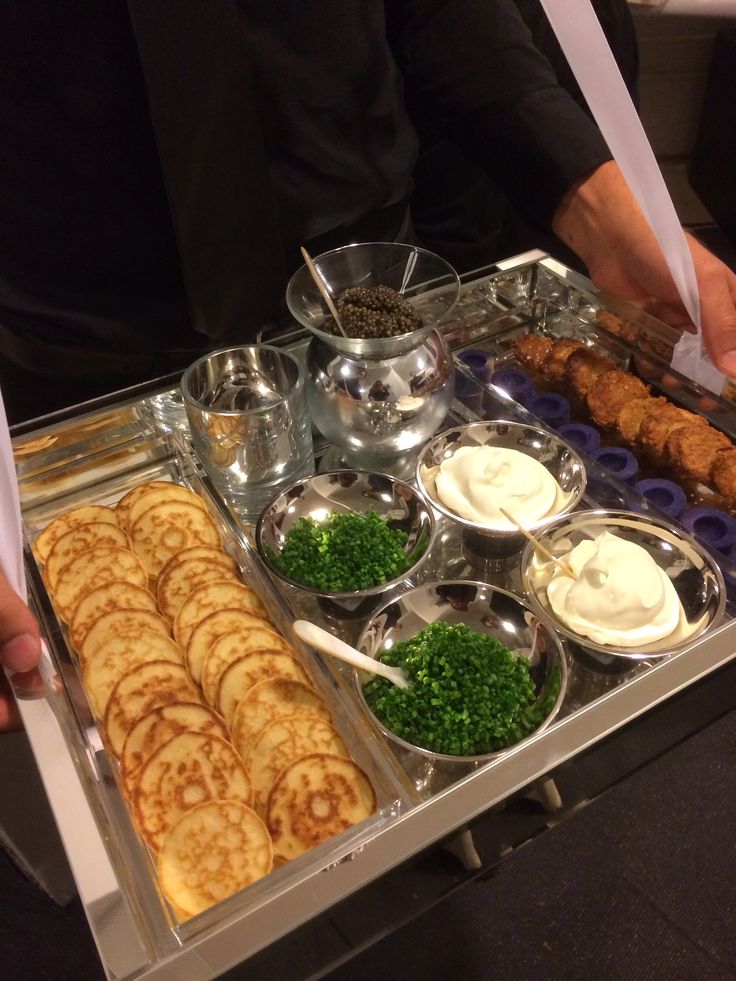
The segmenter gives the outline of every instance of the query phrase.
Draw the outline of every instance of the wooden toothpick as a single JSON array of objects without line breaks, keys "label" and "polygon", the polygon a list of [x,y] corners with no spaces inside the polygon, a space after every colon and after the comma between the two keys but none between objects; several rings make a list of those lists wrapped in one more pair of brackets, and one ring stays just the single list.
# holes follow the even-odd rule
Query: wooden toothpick
[{"label": "wooden toothpick", "polygon": [[553,555],[541,542],[504,508],[499,507],[500,513],[518,529],[522,534],[526,538],[535,545],[536,549],[546,558],[556,564],[565,575],[573,579],[578,578],[571,566],[567,561]]},{"label": "wooden toothpick", "polygon": [[333,317],[341,334],[345,337],[348,336],[343,328],[335,305],[324,280],[314,264],[307,250],[302,245],[301,252],[308,269],[314,280],[327,306],[329,311]]}]

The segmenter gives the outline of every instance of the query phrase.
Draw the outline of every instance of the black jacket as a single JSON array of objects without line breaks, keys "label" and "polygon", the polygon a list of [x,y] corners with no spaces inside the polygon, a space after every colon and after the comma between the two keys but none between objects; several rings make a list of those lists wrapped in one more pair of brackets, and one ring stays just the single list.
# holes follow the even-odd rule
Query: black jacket
[{"label": "black jacket", "polygon": [[192,351],[226,339],[244,339],[277,308],[299,244],[337,227],[348,241],[360,237],[361,221],[408,201],[418,142],[406,106],[426,133],[445,133],[486,169],[533,221],[546,224],[562,194],[576,178],[610,156],[600,136],[578,105],[561,89],[511,0],[239,0],[127,0],[51,0],[6,2],[0,34],[0,123],[8,134],[0,151],[0,347],[36,372],[70,370],[98,359],[142,366],[150,356],[172,351],[172,363],[185,363]]}]

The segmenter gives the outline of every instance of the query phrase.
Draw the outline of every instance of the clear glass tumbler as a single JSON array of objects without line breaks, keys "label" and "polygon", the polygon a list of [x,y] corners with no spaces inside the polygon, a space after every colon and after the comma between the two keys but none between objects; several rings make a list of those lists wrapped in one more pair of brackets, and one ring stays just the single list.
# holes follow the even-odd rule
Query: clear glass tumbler
[{"label": "clear glass tumbler", "polygon": [[240,515],[252,522],[282,487],[314,472],[311,427],[306,405],[303,367],[291,354],[268,345],[250,345],[215,351],[194,362],[183,374],[181,388],[194,448],[211,479]]}]

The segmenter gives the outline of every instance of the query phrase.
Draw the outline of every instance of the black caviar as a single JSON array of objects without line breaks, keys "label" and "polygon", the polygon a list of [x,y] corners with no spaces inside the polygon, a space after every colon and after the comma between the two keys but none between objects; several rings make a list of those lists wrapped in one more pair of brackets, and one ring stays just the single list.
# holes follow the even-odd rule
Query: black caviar
[{"label": "black caviar", "polygon": [[348,512],[333,512],[321,523],[308,516],[300,518],[287,533],[281,552],[271,558],[279,569],[292,580],[314,588],[330,592],[351,592],[372,587],[396,578],[409,569],[418,558],[418,549],[421,543],[408,554],[403,550],[409,536],[397,528],[389,528],[385,520],[373,509],[363,514]]},{"label": "black caviar", "polygon": [[381,660],[388,664],[402,667],[411,684],[409,688],[402,689],[375,675],[363,688],[366,701],[378,719],[393,733],[413,745],[444,755],[470,756],[495,752],[517,742],[532,732],[551,711],[560,689],[559,672],[538,703],[526,658],[514,654],[494,637],[472,630],[464,624],[452,625],[437,620],[406,641],[401,641],[382,653]]},{"label": "black caviar", "polygon": [[[346,289],[337,299],[336,306],[342,327],[347,336],[357,338],[380,338],[397,336],[411,332],[422,326],[422,318],[413,305],[396,291],[385,285],[354,287]],[[340,333],[335,321],[330,318],[324,328],[335,335]]]}]

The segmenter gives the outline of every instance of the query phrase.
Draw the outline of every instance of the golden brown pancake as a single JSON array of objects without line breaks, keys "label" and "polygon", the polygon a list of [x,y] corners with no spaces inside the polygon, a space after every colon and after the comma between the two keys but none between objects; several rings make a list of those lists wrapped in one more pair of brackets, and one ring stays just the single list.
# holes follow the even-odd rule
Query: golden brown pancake
[{"label": "golden brown pancake", "polygon": [[181,921],[196,915],[269,873],[273,866],[273,851],[270,836],[264,824],[251,808],[239,802],[230,800],[215,800],[200,804],[186,812],[164,838],[157,864],[160,887]]},{"label": "golden brown pancake", "polygon": [[[252,651],[266,649],[281,651],[286,655],[295,656],[295,652],[281,636],[263,622],[257,625],[243,621],[239,623],[236,618],[234,627],[221,635],[210,645],[202,663],[200,682],[206,700],[214,707],[218,707],[218,691],[221,675],[231,663]],[[216,615],[211,618],[216,621]]]},{"label": "golden brown pancake", "polygon": [[307,712],[331,722],[329,709],[321,697],[310,687],[298,681],[285,678],[272,678],[258,683],[249,689],[236,708],[231,727],[231,733],[233,744],[239,753],[246,759],[262,730],[275,719],[293,715],[299,712]]},{"label": "golden brown pancake", "polygon": [[36,539],[33,546],[34,552],[41,562],[45,562],[51,549],[58,539],[76,527],[93,522],[106,522],[114,524],[119,524],[115,510],[103,505],[84,505],[61,514],[42,530]]},{"label": "golden brown pancake", "polygon": [[175,637],[182,647],[186,649],[194,627],[210,614],[222,609],[238,609],[268,621],[267,611],[254,591],[245,584],[228,581],[206,583],[194,589],[183,603],[174,620],[173,631]]},{"label": "golden brown pancake", "polygon": [[176,483],[165,483],[164,486],[154,487],[149,487],[146,492],[140,495],[130,503],[127,509],[127,523],[131,528],[143,512],[158,503],[182,501],[206,511],[206,506],[202,498],[192,490]]},{"label": "golden brown pancake", "polygon": [[292,859],[370,816],[376,809],[375,793],[365,773],[352,760],[329,754],[316,753],[302,757],[293,763],[279,775],[269,794],[266,812],[266,824],[271,834],[275,852],[287,859]]},{"label": "golden brown pancake", "polygon": [[184,731],[193,731],[217,735],[224,739],[229,740],[229,731],[223,719],[208,706],[194,702],[173,702],[154,709],[139,719],[127,733],[121,758],[121,765],[129,792],[134,787],[139,769],[160,745]]},{"label": "golden brown pancake", "polygon": [[[216,686],[216,696],[213,704],[227,722],[231,724],[238,704],[249,690],[257,683],[272,678],[285,678],[297,681],[312,688],[310,678],[296,657],[279,650],[264,649],[251,651],[225,666]],[[211,656],[211,651],[204,665]]]},{"label": "golden brown pancake", "polygon": [[155,597],[145,588],[118,579],[104,584],[91,590],[83,596],[76,608],[70,624],[70,635],[75,649],[79,651],[87,633],[100,616],[114,609],[145,609],[157,613]]},{"label": "golden brown pancake", "polygon": [[44,565],[44,578],[50,592],[54,591],[66,565],[81,552],[98,545],[115,545],[131,551],[131,542],[124,530],[109,522],[93,522],[75,527],[57,540],[51,549]]},{"label": "golden brown pancake", "polygon": [[193,557],[175,565],[167,564],[167,571],[160,574],[157,580],[156,594],[160,612],[172,623],[176,614],[190,593],[198,586],[204,583],[214,581],[240,581],[239,570],[234,560],[223,551],[218,559],[206,557]]},{"label": "golden brown pancake", "polygon": [[144,510],[129,527],[129,533],[135,550],[150,576],[155,579],[162,568],[172,557],[183,549],[196,544],[221,545],[220,533],[210,515],[199,506],[185,501],[163,500]]},{"label": "golden brown pancake", "polygon": [[116,505],[116,509],[121,525],[127,528],[130,523],[129,519],[130,511],[139,500],[155,490],[167,490],[177,485],[170,481],[159,480],[155,480],[136,485],[121,498]]},{"label": "golden brown pancake", "polygon": [[145,841],[156,851],[160,849],[165,836],[187,811],[199,804],[212,800],[237,800],[250,807],[252,803],[252,786],[244,762],[228,742],[216,735],[187,731],[174,736],[156,750],[143,765],[138,775],[132,801],[136,822]]},{"label": "golden brown pancake", "polygon": [[187,667],[192,678],[197,684],[201,684],[203,664],[210,649],[216,640],[243,627],[265,628],[265,624],[262,619],[240,609],[220,609],[208,615],[196,625],[191,634],[185,653],[185,659]]},{"label": "golden brown pancake", "polygon": [[104,719],[104,728],[107,744],[116,757],[120,758],[128,732],[137,721],[155,708],[176,701],[201,701],[201,696],[191,681],[183,665],[171,661],[157,660],[138,665],[121,678],[112,690],[107,703]]},{"label": "golden brown pancake", "polygon": [[191,558],[210,558],[216,561],[224,557],[232,561],[232,558],[222,547],[209,545],[194,545],[184,549],[174,555],[161,570],[157,582],[171,570],[175,566]]},{"label": "golden brown pancake", "polygon": [[170,636],[167,623],[159,614],[147,609],[114,609],[103,614],[94,621],[85,636],[78,650],[80,662],[82,669],[100,646],[113,637],[138,631],[153,631],[166,636]]},{"label": "golden brown pancake", "polygon": [[277,719],[264,728],[253,745],[246,761],[254,787],[254,807],[259,814],[264,815],[269,793],[279,774],[298,759],[311,753],[326,753],[339,756],[350,757],[347,749],[337,730],[329,723],[309,713],[298,713],[294,715]]},{"label": "golden brown pancake", "polygon": [[124,633],[110,638],[100,646],[85,664],[83,675],[84,686],[94,713],[98,718],[103,719],[110,694],[119,680],[137,666],[150,661],[169,661],[183,665],[183,655],[171,637],[151,630],[139,630],[132,633]]},{"label": "golden brown pancake", "polygon": [[54,604],[61,616],[67,623],[71,622],[76,607],[83,597],[97,587],[107,582],[123,580],[144,588],[148,581],[145,570],[134,553],[120,546],[106,545],[99,545],[78,554],[64,567],[63,574],[52,594]]}]

